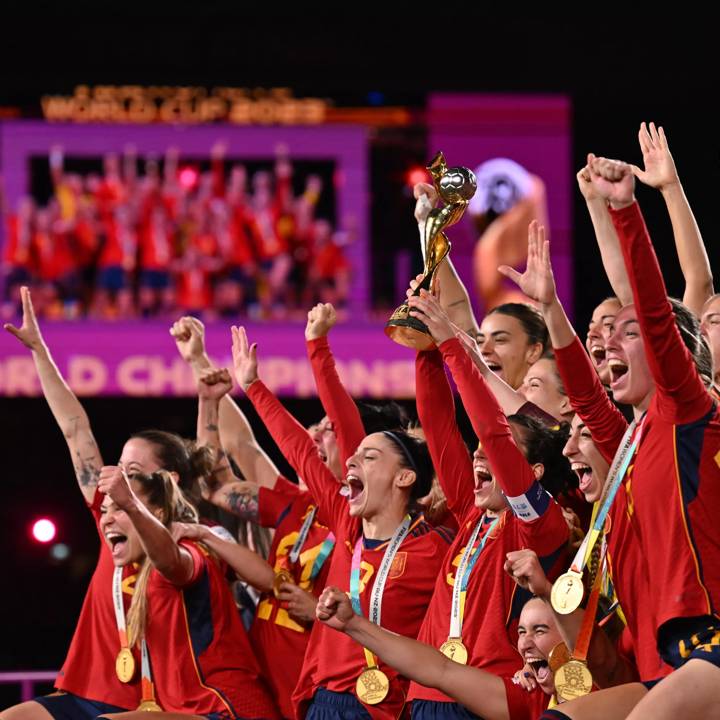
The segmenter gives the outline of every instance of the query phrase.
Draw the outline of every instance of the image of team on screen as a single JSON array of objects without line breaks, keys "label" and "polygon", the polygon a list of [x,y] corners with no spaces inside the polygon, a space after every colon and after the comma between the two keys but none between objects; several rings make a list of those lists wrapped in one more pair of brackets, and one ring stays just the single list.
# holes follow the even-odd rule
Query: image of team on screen
[{"label": "image of team on screen", "polygon": [[348,221],[341,231],[317,212],[322,194],[332,190],[318,173],[293,179],[293,166],[284,147],[278,146],[273,164],[250,172],[242,163],[226,164],[224,144],[218,143],[211,149],[209,169],[182,163],[178,149],[169,147],[161,161],[148,156],[141,161],[131,146],[121,155],[105,154],[102,173],[78,173],[66,171],[62,147],[55,146],[48,152],[52,192],[46,204],[26,195],[13,207],[4,207],[5,225],[2,259],[4,290],[2,313],[7,318],[18,313],[20,286],[31,285],[38,313],[47,318],[68,319],[87,316],[103,319],[167,316],[180,311],[209,318],[242,314],[257,318],[285,318],[315,302],[331,302],[342,309],[347,299],[350,273],[346,247],[354,233]]}]

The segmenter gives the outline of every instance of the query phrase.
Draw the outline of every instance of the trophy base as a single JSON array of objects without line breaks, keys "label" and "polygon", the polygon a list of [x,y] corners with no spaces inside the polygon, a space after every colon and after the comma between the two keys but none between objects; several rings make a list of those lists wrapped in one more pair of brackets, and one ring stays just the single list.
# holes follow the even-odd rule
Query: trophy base
[{"label": "trophy base", "polygon": [[420,351],[434,349],[436,345],[426,325],[415,317],[409,315],[410,308],[407,304],[403,304],[395,310],[385,326],[385,334],[396,343]]}]

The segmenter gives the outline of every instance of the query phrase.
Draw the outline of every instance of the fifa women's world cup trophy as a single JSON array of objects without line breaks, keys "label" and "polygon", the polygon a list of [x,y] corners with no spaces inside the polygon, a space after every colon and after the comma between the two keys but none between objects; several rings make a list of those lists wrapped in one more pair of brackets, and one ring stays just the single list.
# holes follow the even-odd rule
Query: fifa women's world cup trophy
[{"label": "fifa women's world cup trophy", "polygon": [[[421,289],[433,291],[437,268],[450,252],[451,244],[444,230],[457,223],[464,213],[477,188],[475,175],[471,170],[465,167],[448,168],[443,153],[439,151],[427,167],[439,196],[445,204],[431,210],[425,222],[423,233],[423,252],[425,264],[423,278],[413,294],[419,294]],[[427,350],[435,345],[425,324],[417,318],[409,314],[410,308],[406,302],[395,310],[386,324],[385,332],[394,341],[402,345],[419,350]]]}]

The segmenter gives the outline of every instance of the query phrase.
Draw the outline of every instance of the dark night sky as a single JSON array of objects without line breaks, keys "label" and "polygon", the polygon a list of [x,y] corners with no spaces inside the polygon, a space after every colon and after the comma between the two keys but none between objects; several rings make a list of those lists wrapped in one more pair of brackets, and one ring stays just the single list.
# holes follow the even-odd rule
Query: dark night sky
[{"label": "dark night sky", "polygon": [[[153,11],[140,14],[122,4],[123,15],[99,17],[95,4],[76,2],[61,14],[18,3],[24,16],[4,19],[0,56],[0,104],[36,109],[43,93],[71,93],[76,84],[180,84],[291,87],[298,96],[332,97],[338,104],[362,105],[371,91],[384,92],[387,103],[421,107],[428,90],[555,92],[569,94],[574,105],[574,166],[578,169],[587,151],[639,162],[636,132],[641,119],[664,124],[681,176],[717,271],[718,222],[714,194],[720,186],[718,132],[714,126],[717,86],[716,39],[709,19],[697,16],[688,21],[672,16],[614,23],[606,7],[595,8],[605,18],[600,26],[567,19],[524,19],[499,20],[438,3],[436,11],[407,9],[402,17],[386,17],[376,11],[361,18],[306,13],[260,17],[214,2],[168,5],[152,3]],[[74,493],[74,481],[62,438],[42,400],[0,400],[5,476],[2,549],[11,556],[3,583],[2,644],[0,648],[0,671],[20,666],[47,669],[60,665],[82,599],[87,569],[77,558],[70,566],[55,568],[26,539],[24,520],[29,497],[36,511],[60,513],[74,549],[93,542],[93,529]],[[129,430],[154,424],[191,433],[195,408],[192,400],[104,400],[88,403],[100,445],[113,460]],[[575,220],[577,318],[582,328],[594,303],[609,291],[600,274],[599,256],[578,193]],[[681,279],[662,202],[651,191],[638,192],[672,294],[682,294]],[[295,403],[293,409],[308,418],[318,411],[315,404]]]}]

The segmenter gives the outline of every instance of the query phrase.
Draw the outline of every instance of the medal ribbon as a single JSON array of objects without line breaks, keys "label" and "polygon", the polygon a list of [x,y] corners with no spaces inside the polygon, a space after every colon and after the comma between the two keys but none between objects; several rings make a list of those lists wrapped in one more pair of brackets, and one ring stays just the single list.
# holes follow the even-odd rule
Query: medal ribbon
[{"label": "medal ribbon", "polygon": [[156,703],[150,663],[149,655],[145,638],[142,638],[141,643],[141,705],[149,702]]},{"label": "medal ribbon", "polygon": [[[588,650],[595,624],[595,619],[600,593],[602,573],[599,570],[596,574],[592,589],[585,611],[572,654],[572,659],[586,663]],[[600,561],[604,561],[604,556]]]},{"label": "medal ribbon", "polygon": [[123,571],[124,567],[116,567],[113,572],[112,589],[113,602],[118,632],[121,648],[125,649],[129,647],[127,632],[122,589]]},{"label": "medal ribbon", "polygon": [[333,533],[329,532],[326,538],[323,542],[313,565],[310,576],[311,581],[317,577],[321,570],[326,560],[333,549],[335,544],[335,537]]},{"label": "medal ribbon", "polygon": [[449,638],[462,638],[462,627],[467,586],[473,569],[489,538],[501,517],[495,518],[480,543],[473,555],[473,548],[484,523],[484,516],[478,522],[463,552],[456,574],[453,589]]},{"label": "medal ribbon", "polygon": [[[306,517],[302,525],[298,536],[288,556],[291,563],[296,563],[299,557],[317,513],[317,506],[314,506]],[[319,552],[314,562],[309,579],[310,581],[314,580],[322,569],[324,563],[333,549],[335,542],[335,535],[330,531],[322,544]]]},{"label": "medal ribbon", "polygon": [[[388,544],[376,576],[371,593],[369,618],[375,625],[380,625],[381,619],[382,596],[392,563],[399,548],[410,528],[411,518],[408,513],[396,530]],[[363,615],[360,599],[360,575],[363,540],[362,534],[356,542],[352,557],[350,583],[350,597],[353,609],[357,615]],[[367,667],[378,667],[377,658],[367,648],[363,648],[366,660]]]},{"label": "medal ribbon", "polygon": [[292,563],[298,562],[297,561],[310,529],[315,519],[317,512],[317,506],[312,506],[311,510],[306,517],[302,525],[298,536],[289,554],[289,558]]}]

